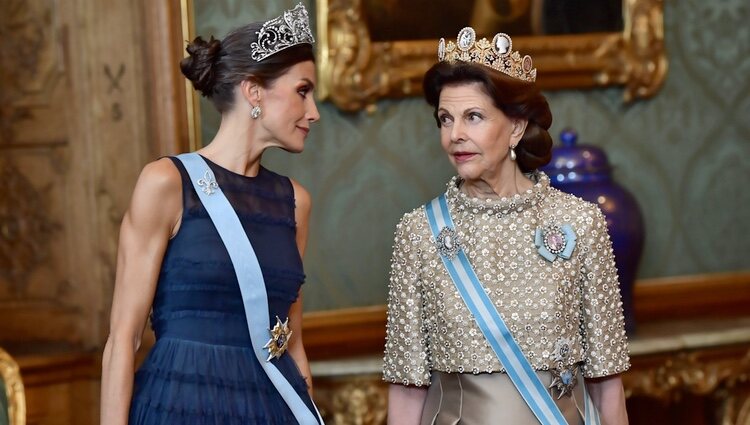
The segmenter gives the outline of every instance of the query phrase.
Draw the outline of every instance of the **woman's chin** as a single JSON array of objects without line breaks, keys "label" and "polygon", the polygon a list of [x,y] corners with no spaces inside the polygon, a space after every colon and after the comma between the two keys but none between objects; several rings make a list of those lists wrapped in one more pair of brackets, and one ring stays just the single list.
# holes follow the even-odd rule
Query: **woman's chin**
[{"label": "woman's chin", "polygon": [[478,179],[482,173],[474,167],[467,164],[458,164],[455,168],[459,177],[460,177],[464,180],[472,181]]},{"label": "woman's chin", "polygon": [[278,146],[280,148],[290,153],[302,153],[304,149],[304,142],[296,142],[292,143],[283,143]]}]

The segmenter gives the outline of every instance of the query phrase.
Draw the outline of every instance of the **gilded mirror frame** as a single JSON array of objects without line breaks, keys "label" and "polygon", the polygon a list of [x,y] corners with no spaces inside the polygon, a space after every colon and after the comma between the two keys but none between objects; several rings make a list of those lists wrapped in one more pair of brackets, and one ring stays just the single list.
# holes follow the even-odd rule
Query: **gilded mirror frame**
[{"label": "gilded mirror frame", "polygon": [[0,389],[4,388],[8,402],[8,417],[10,425],[25,425],[26,421],[26,402],[24,392],[24,386],[21,378],[19,366],[15,361],[7,352],[0,348],[0,379],[4,384]]},{"label": "gilded mirror frame", "polygon": [[[623,97],[626,102],[653,96],[663,83],[668,66],[664,48],[663,0],[623,0],[623,32],[595,33],[575,35],[513,37],[513,44],[515,49],[532,56],[539,75],[537,82],[542,89],[586,88],[616,85],[625,87]],[[381,98],[399,98],[421,94],[421,83],[424,73],[437,59],[437,40],[372,42],[363,14],[363,0],[317,0],[319,95],[322,100],[330,100],[342,110],[353,111],[371,107]]]}]

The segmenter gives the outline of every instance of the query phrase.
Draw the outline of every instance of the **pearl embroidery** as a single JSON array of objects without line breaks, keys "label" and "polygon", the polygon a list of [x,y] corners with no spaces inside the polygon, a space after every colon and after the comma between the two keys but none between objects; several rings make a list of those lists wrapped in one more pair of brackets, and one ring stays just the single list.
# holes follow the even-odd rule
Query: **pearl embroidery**
[{"label": "pearl embroidery", "polygon": [[[458,190],[459,179],[454,178],[448,183],[447,200],[455,226],[453,243],[458,240],[512,333],[535,369],[544,370],[580,363],[584,377],[606,376],[627,370],[630,366],[616,270],[605,219],[597,206],[550,187],[548,177],[542,173],[532,175],[537,184],[523,194],[497,200],[472,199]],[[383,369],[384,380],[405,385],[429,386],[431,370],[458,373],[500,372],[504,370],[479,330],[440,260],[437,241],[432,236],[422,207],[404,215],[396,229],[391,267],[388,301],[387,338]],[[570,223],[575,232],[578,244],[571,258],[550,262],[540,256],[534,243],[535,230],[547,223]],[[561,339],[565,342],[565,356],[561,359]]]}]

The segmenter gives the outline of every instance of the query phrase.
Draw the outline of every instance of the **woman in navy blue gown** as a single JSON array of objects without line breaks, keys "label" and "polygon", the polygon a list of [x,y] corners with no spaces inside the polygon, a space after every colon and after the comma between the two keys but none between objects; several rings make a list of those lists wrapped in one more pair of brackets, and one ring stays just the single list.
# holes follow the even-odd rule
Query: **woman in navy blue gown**
[{"label": "woman in navy blue gown", "polygon": [[[117,271],[109,335],[103,355],[101,421],[106,425],[145,424],[239,425],[295,423],[300,422],[267,373],[253,350],[240,284],[227,248],[196,189],[209,193],[220,188],[234,211],[257,256],[267,297],[268,316],[273,332],[267,359],[282,375],[311,417],[320,418],[311,399],[310,373],[301,338],[301,285],[304,279],[302,264],[310,206],[309,194],[297,182],[266,169],[260,163],[262,153],[270,146],[301,153],[311,124],[320,118],[312,93],[316,79],[311,34],[306,10],[300,5],[278,18],[238,28],[221,40],[197,38],[186,47],[190,55],[181,62],[181,69],[196,89],[211,100],[222,116],[220,128],[211,143],[197,152],[208,167],[205,179],[192,180],[183,162],[175,157],[162,158],[147,165],[139,178],[121,229]],[[135,372],[134,361],[150,311],[156,342],[142,366]]]}]

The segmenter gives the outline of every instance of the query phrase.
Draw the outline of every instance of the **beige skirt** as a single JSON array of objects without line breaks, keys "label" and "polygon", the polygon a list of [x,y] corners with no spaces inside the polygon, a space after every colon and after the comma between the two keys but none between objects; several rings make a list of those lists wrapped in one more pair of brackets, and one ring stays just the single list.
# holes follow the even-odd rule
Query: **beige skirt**
[{"label": "beige skirt", "polygon": [[[433,371],[421,420],[421,425],[487,425],[491,424],[538,425],[538,421],[509,378],[505,373],[482,374],[476,375],[470,374],[448,373]],[[552,396],[569,425],[584,425],[583,381],[579,371],[578,380],[572,395],[566,395],[557,399],[556,394]],[[553,382],[550,372],[536,372],[546,388]]]}]

